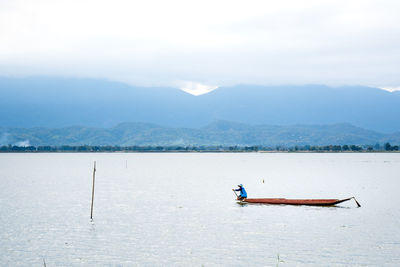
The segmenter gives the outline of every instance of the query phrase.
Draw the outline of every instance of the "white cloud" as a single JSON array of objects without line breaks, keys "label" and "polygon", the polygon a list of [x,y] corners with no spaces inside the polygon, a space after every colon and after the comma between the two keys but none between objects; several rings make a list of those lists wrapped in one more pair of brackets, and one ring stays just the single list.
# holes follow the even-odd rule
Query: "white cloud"
[{"label": "white cloud", "polygon": [[400,87],[383,87],[379,88],[390,92],[399,91],[400,91]]},{"label": "white cloud", "polygon": [[325,1],[310,0],[258,1],[172,1],[85,0],[46,0],[30,1],[26,0],[0,1],[0,75],[48,75],[79,76],[110,79],[141,85],[174,85],[176,80],[199,81],[203,84],[228,85],[240,83],[271,84],[290,84],[317,83],[337,85],[344,84],[356,84],[376,86],[388,85],[400,86],[400,17],[397,13],[400,8],[400,1],[329,0]]},{"label": "white cloud", "polygon": [[26,147],[30,146],[30,144],[29,140],[23,140],[25,141],[20,141],[15,144],[17,146],[22,147]]},{"label": "white cloud", "polygon": [[196,96],[208,93],[218,88],[218,86],[207,85],[196,82],[186,81],[182,81],[177,83],[179,88],[184,91],[188,93]]}]

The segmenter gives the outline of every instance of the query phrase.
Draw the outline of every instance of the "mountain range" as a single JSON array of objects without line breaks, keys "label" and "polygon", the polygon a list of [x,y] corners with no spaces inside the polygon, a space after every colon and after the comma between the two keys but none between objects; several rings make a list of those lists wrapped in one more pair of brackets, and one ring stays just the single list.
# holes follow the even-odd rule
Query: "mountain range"
[{"label": "mountain range", "polygon": [[166,87],[136,87],[117,82],[89,79],[37,77],[21,78],[0,77],[0,145],[15,144],[48,145],[214,145],[316,145],[371,144],[388,142],[400,144],[400,92],[389,92],[376,88],[358,86],[334,87],[319,85],[287,86],[270,86],[240,85],[229,87],[221,87],[207,94],[194,96],[179,89]]},{"label": "mountain range", "polygon": [[256,125],[326,125],[347,123],[376,132],[389,133],[400,131],[400,92],[389,92],[376,88],[358,86],[334,87],[319,85],[287,86],[270,86],[240,85],[229,87],[221,87],[207,94],[194,96],[176,88],[160,87],[137,87],[110,81],[88,79],[36,77],[24,78],[0,77],[0,127],[13,128],[18,127],[22,128],[41,127],[58,128],[76,125],[84,127],[112,127],[124,122],[140,122],[154,124],[172,128],[200,128],[220,120]]}]

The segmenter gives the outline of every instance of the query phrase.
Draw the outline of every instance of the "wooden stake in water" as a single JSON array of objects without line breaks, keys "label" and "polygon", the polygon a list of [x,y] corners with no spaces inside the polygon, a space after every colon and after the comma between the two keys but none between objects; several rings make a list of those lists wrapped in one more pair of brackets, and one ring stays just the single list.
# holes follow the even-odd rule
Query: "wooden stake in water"
[{"label": "wooden stake in water", "polygon": [[93,207],[94,197],[95,181],[96,164],[96,161],[94,161],[93,177],[92,189],[92,193],[91,208],[91,213],[90,218],[92,221],[93,217]]}]

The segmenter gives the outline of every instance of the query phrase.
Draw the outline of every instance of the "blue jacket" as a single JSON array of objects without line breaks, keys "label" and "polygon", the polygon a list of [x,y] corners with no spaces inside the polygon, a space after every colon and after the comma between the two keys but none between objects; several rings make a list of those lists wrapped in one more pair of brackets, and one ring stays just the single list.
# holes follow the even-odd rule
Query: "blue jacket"
[{"label": "blue jacket", "polygon": [[234,190],[236,191],[240,191],[240,197],[247,198],[247,193],[244,187],[242,187],[244,186],[240,187],[237,189]]}]

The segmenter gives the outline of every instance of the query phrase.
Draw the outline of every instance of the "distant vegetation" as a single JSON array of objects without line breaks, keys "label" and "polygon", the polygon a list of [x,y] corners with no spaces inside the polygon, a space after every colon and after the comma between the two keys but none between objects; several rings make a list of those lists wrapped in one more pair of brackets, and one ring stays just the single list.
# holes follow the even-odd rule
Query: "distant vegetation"
[{"label": "distant vegetation", "polygon": [[342,145],[316,146],[309,146],[311,145],[290,147],[278,146],[274,148],[261,146],[122,146],[90,146],[86,145],[82,146],[13,146],[9,145],[0,147],[0,152],[6,153],[7,152],[260,152],[264,151],[277,152],[389,152],[395,152],[399,151],[399,146],[393,146],[388,143],[381,147],[378,143],[374,146]]}]

